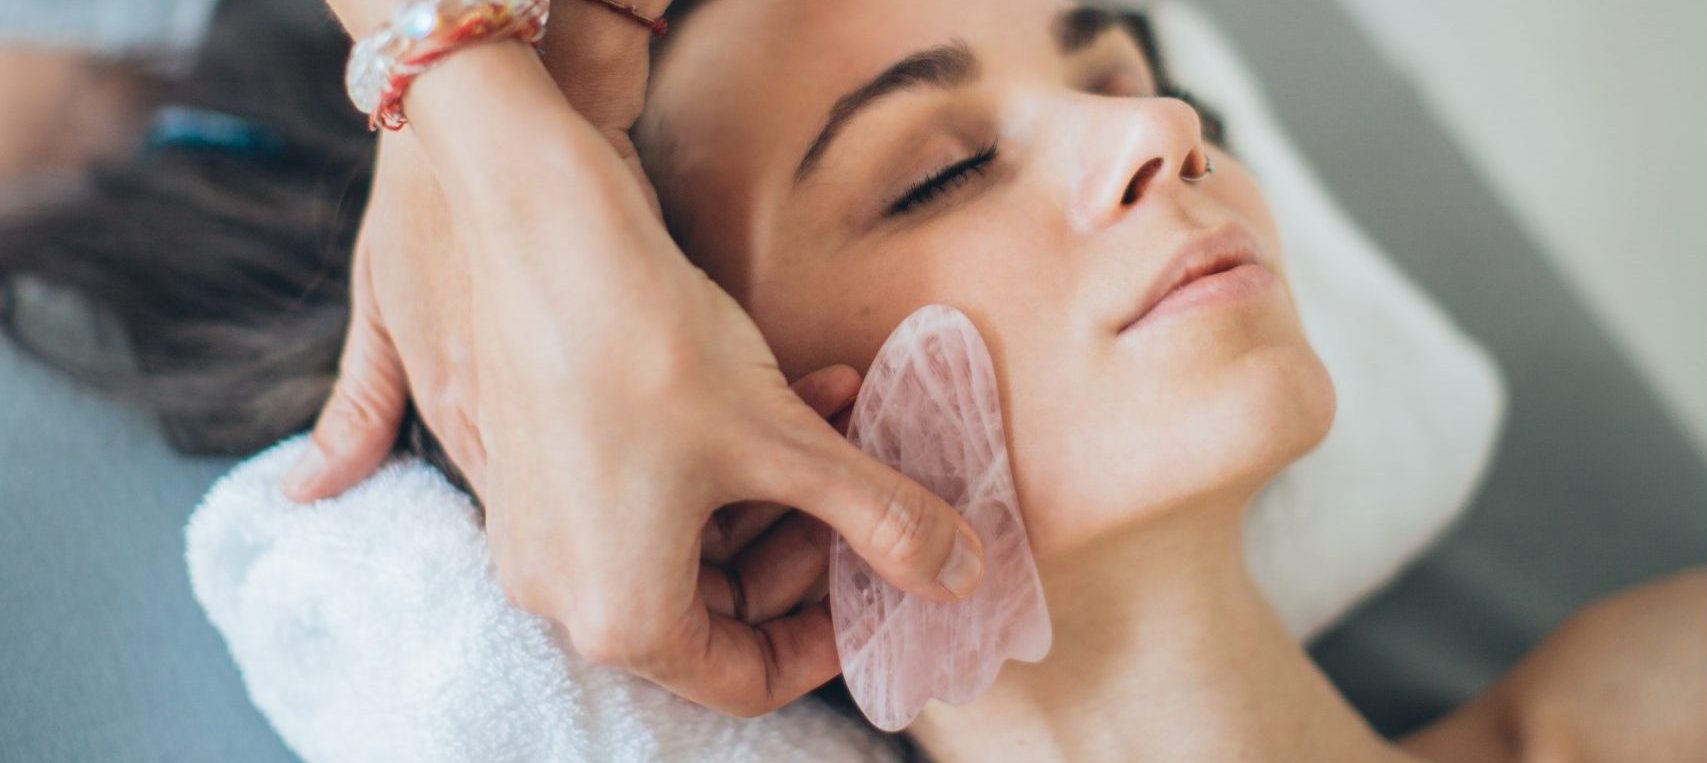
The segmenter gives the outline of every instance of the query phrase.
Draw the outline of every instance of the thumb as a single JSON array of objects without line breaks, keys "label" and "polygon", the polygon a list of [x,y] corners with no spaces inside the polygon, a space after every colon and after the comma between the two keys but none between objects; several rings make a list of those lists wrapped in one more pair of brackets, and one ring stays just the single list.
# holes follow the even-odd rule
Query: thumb
[{"label": "thumb", "polygon": [[355,485],[378,468],[389,455],[401,424],[407,401],[407,384],[401,362],[390,338],[371,311],[358,308],[354,313],[339,366],[339,377],[315,424],[310,445],[284,478],[283,490],[292,501],[307,502],[332,497]]},{"label": "thumb", "polygon": [[779,466],[766,475],[777,500],[814,516],[834,528],[860,557],[888,582],[908,592],[940,600],[963,600],[972,594],[983,575],[983,548],[975,531],[954,508],[916,482],[865,454],[819,420],[804,441],[786,446],[784,457],[760,462]]}]

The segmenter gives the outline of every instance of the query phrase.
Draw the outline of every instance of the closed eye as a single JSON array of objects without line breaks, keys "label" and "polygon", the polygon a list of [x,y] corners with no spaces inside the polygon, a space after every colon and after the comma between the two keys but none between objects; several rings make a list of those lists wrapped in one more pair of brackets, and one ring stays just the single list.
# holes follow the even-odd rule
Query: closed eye
[{"label": "closed eye", "polygon": [[884,213],[885,218],[899,217],[923,208],[975,179],[986,170],[996,157],[997,149],[994,144],[964,159],[957,161],[931,173],[923,180],[910,188],[888,206]]}]

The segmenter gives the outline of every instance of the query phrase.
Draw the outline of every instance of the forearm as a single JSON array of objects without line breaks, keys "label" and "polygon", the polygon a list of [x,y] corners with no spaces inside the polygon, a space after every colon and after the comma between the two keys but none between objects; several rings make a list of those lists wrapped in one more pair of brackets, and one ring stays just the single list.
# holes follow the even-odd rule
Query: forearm
[{"label": "forearm", "polygon": [[[408,90],[404,104],[411,126],[390,137],[391,142],[417,144],[409,148],[431,162],[448,196],[461,196],[477,218],[490,213],[505,219],[517,206],[539,202],[530,191],[529,173],[552,173],[557,194],[550,202],[558,212],[570,205],[609,204],[630,208],[651,208],[651,199],[628,178],[640,173],[626,135],[644,104],[650,38],[649,28],[593,0],[556,0],[541,57],[516,41],[482,45],[455,53],[418,78]],[[399,0],[330,0],[334,11],[353,29],[379,25]],[[663,12],[669,0],[641,0],[639,11],[649,15]],[[580,199],[562,197],[566,190],[579,190]]]}]

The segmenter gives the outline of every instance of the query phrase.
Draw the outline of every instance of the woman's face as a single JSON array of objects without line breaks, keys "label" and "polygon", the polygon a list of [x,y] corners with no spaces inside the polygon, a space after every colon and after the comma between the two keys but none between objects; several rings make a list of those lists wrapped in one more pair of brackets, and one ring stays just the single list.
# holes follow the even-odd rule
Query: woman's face
[{"label": "woman's face", "polygon": [[[692,258],[749,310],[790,379],[838,362],[866,369],[889,332],[918,307],[938,303],[958,307],[976,323],[995,359],[1021,505],[1036,551],[1046,558],[1174,506],[1222,493],[1251,492],[1321,439],[1333,416],[1332,385],[1305,339],[1285,280],[1279,236],[1258,187],[1238,161],[1205,142],[1198,114],[1181,100],[1156,97],[1156,83],[1133,36],[1112,17],[1054,0],[796,2],[792,0],[712,0],[681,25],[653,80],[653,94],[638,134],[673,229]],[[1215,174],[1192,184],[1208,155]],[[1168,293],[1179,280],[1221,271]]]}]

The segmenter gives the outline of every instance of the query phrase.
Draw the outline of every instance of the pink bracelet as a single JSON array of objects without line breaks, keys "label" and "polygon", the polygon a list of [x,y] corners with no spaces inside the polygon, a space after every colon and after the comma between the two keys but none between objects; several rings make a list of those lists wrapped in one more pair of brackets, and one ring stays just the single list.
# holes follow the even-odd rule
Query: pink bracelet
[{"label": "pink bracelet", "polygon": [[410,0],[379,30],[355,43],[346,71],[346,86],[353,105],[370,116],[370,129],[400,130],[407,122],[401,102],[414,79],[451,53],[488,42],[515,39],[537,46],[543,38],[550,8],[550,0]]}]

